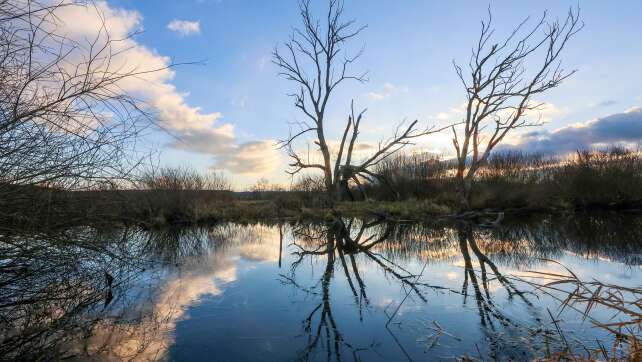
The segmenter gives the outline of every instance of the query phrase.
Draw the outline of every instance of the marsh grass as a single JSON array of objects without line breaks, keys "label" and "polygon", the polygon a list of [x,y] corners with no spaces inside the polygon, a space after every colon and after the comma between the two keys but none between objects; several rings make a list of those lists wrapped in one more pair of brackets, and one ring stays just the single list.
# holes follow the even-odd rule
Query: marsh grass
[{"label": "marsh grass", "polygon": [[[216,173],[201,173],[189,168],[165,168],[143,173],[134,186],[127,189],[112,187],[73,191],[51,187],[0,184],[0,220],[5,225],[14,225],[21,228],[57,227],[120,222],[153,225],[210,223],[216,221],[247,221],[271,219],[327,219],[335,210],[350,216],[369,217],[373,216],[407,220],[423,220],[436,216],[452,215],[457,209],[456,185],[453,177],[454,163],[428,154],[424,155],[398,155],[382,163],[378,171],[388,179],[393,188],[373,182],[365,182],[361,191],[354,185],[349,198],[356,201],[333,202],[323,191],[319,178],[307,175],[297,180],[287,189],[282,186],[264,183],[246,192],[233,192],[227,179]],[[494,153],[478,174],[471,202],[473,209],[501,209],[516,213],[545,212],[571,212],[597,209],[620,210],[642,210],[642,153],[616,148],[605,151],[584,151],[565,157],[517,152]]]},{"label": "marsh grass", "polygon": [[[642,357],[642,287],[630,287],[605,283],[595,279],[589,281],[580,279],[573,271],[556,261],[545,259],[545,261],[562,266],[564,272],[527,271],[523,276],[511,278],[531,286],[539,292],[551,297],[559,302],[559,309],[556,315],[548,311],[558,337],[566,347],[561,351],[553,353],[548,350],[546,360],[556,361],[561,360],[598,360],[613,361],[620,360],[639,361]],[[598,348],[583,347],[584,351],[573,350],[569,345],[563,331],[558,326],[560,316],[567,308],[581,314],[583,320],[589,321],[595,327],[605,330],[614,337],[614,341],[609,347],[598,341]],[[598,308],[607,312],[608,318],[597,318],[594,313]]]},{"label": "marsh grass", "polygon": [[[634,208],[642,206],[642,152],[615,147],[605,150],[584,150],[565,156],[530,153],[518,151],[495,152],[478,172],[473,189],[472,206],[477,209],[488,208],[570,209],[577,208]],[[401,200],[430,200],[437,204],[446,205],[452,208],[456,205],[456,187],[454,178],[455,166],[453,161],[431,154],[417,155],[399,155],[381,164],[378,171],[387,177]],[[387,187],[374,183],[368,183],[365,191],[377,200],[394,200],[395,196]]]}]

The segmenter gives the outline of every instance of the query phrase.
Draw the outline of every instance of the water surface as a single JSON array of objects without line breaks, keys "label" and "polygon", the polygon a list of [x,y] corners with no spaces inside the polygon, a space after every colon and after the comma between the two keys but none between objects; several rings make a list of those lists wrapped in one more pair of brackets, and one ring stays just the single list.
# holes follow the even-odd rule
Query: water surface
[{"label": "water surface", "polygon": [[[515,277],[533,280],[529,271],[568,273],[565,267],[582,279],[635,287],[642,285],[642,218],[635,216],[600,216],[572,217],[552,216],[509,222],[490,230],[469,225],[396,224],[345,219],[342,224],[312,224],[288,223],[269,225],[222,224],[204,228],[178,228],[150,231],[129,228],[109,230],[73,229],[53,238],[33,236],[16,252],[14,244],[3,243],[2,330],[2,355],[99,360],[182,360],[253,361],[321,360],[449,360],[465,356],[478,359],[527,359],[544,356],[564,348],[588,349],[613,344],[613,336],[570,308],[562,309],[559,301]],[[591,319],[611,319],[613,312],[595,307],[591,312]],[[76,240],[74,247],[59,240]]]}]

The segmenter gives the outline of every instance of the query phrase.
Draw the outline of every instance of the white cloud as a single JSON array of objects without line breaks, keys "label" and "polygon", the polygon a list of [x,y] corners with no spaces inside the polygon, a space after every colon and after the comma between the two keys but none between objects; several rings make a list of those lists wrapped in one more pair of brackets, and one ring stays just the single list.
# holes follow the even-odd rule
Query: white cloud
[{"label": "white cloud", "polygon": [[404,92],[405,94],[409,90],[405,87],[399,87],[387,81],[380,90],[374,91],[367,93],[368,98],[373,101],[379,101],[389,97],[399,92]]},{"label": "white cloud", "polygon": [[[552,103],[544,102],[532,101],[532,104],[540,104],[536,109],[529,110],[524,113],[524,118],[527,118],[532,121],[548,122],[560,117],[568,111],[559,108]],[[463,102],[459,106],[453,107],[446,111],[443,111],[431,116],[430,118],[440,121],[455,122],[459,122],[464,120],[466,113],[467,102]],[[500,117],[508,117],[514,111],[510,110],[505,110],[497,113]]]},{"label": "white cloud", "polygon": [[[190,105],[185,101],[186,94],[179,92],[172,83],[175,74],[171,66],[171,59],[141,44],[129,35],[142,29],[142,18],[139,12],[113,8],[105,1],[96,1],[93,6],[68,6],[57,9],[55,14],[57,18],[55,32],[82,43],[93,41],[100,33],[98,46],[108,40],[106,34],[100,32],[104,20],[111,39],[121,39],[111,43],[113,56],[110,63],[110,69],[118,69],[123,72],[132,71],[143,73],[135,77],[127,77],[118,84],[119,91],[126,92],[144,100],[156,116],[159,126],[168,131],[177,138],[169,147],[211,155],[214,160],[225,160],[215,165],[233,171],[240,170],[245,174],[273,169],[278,163],[278,153],[265,152],[269,157],[264,158],[254,157],[253,152],[269,141],[237,145],[233,124],[221,122],[222,115],[217,112],[204,113],[201,108]],[[180,32],[184,31],[193,33],[199,30],[198,22],[179,22],[174,27]],[[241,168],[240,164],[242,160],[247,161]],[[235,156],[242,158],[234,161]],[[77,59],[83,59],[81,53]]]},{"label": "white cloud", "polygon": [[239,145],[232,150],[223,154],[218,158],[217,167],[223,168],[235,173],[249,175],[259,175],[271,172],[279,162],[280,156],[275,146],[275,141],[271,140],[250,142]]},{"label": "white cloud", "polygon": [[191,35],[200,34],[201,30],[199,21],[193,21],[174,19],[167,26],[168,29],[182,36],[187,36]]}]

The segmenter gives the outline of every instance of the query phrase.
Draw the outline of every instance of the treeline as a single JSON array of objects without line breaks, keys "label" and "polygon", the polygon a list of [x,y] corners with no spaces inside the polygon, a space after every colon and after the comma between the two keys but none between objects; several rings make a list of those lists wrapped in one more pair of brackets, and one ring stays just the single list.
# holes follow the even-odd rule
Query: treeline
[{"label": "treeline", "polygon": [[61,228],[77,225],[95,225],[119,222],[141,224],[170,224],[191,222],[195,220],[203,220],[214,213],[212,209],[233,201],[235,197],[231,189],[231,183],[224,175],[214,172],[200,172],[190,167],[163,167],[144,170],[123,185],[105,185],[86,189],[74,190],[44,185],[22,185],[0,184],[0,220],[5,227],[33,228],[38,229]]}]

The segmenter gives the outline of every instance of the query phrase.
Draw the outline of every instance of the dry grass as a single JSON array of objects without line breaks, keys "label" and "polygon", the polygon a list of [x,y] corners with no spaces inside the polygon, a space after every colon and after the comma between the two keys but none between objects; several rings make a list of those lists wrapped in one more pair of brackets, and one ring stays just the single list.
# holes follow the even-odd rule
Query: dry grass
[{"label": "dry grass", "polygon": [[[513,278],[532,286],[537,290],[557,300],[560,304],[560,308],[556,316],[549,312],[551,318],[556,326],[560,315],[564,310],[569,309],[581,314],[583,319],[591,322],[595,327],[603,329],[614,336],[614,343],[608,348],[601,343],[597,349],[585,348],[585,356],[573,350],[566,344],[566,348],[563,352],[551,353],[543,360],[605,360],[609,361],[622,360],[637,361],[642,360],[642,287],[629,287],[605,283],[595,279],[590,281],[582,280],[573,272],[558,262],[551,260],[545,260],[562,266],[567,273],[559,273],[535,271],[528,271],[525,276]],[[597,319],[594,312],[597,308],[607,311],[610,316],[605,320]],[[557,328],[560,340],[567,341],[561,329]]]}]

